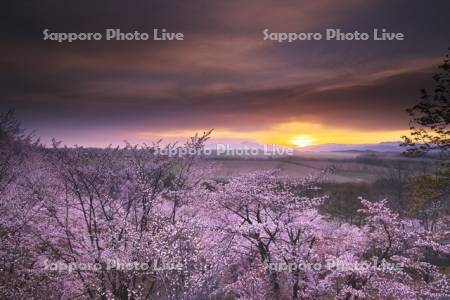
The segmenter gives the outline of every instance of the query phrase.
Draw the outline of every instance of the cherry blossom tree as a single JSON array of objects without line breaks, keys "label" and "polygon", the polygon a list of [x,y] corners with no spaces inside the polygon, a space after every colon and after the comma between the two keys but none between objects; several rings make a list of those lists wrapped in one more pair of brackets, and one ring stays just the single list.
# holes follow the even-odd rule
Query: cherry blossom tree
[{"label": "cherry blossom tree", "polygon": [[430,229],[418,220],[399,216],[388,208],[384,200],[376,202],[360,199],[362,219],[358,226],[333,219],[320,207],[326,204],[324,195],[318,187],[323,177],[309,177],[299,180],[281,176],[277,170],[250,173],[221,180],[212,180],[204,162],[196,163],[201,157],[201,150],[210,133],[194,137],[182,145],[157,143],[150,146],[133,146],[128,144],[123,148],[89,149],[78,147],[64,147],[55,141],[52,148],[46,148],[22,130],[11,113],[0,117],[0,250],[0,299],[284,299],[440,299],[450,295],[448,277],[432,262],[435,257],[449,258],[448,220],[441,214]]},{"label": "cherry blossom tree", "polygon": [[204,194],[206,208],[210,209],[214,222],[210,222],[211,234],[215,234],[215,257],[222,263],[220,267],[225,291],[232,295],[253,299],[281,299],[285,298],[304,299],[334,297],[339,299],[380,298],[410,299],[414,298],[437,299],[449,294],[446,276],[440,273],[437,267],[428,262],[426,256],[431,251],[448,255],[449,246],[445,244],[445,237],[426,231],[417,221],[401,219],[386,206],[386,201],[372,202],[360,199],[364,208],[359,211],[366,215],[363,227],[339,223],[318,213],[317,207],[323,200],[314,178],[308,178],[302,181],[294,181],[277,176],[275,172],[257,172],[231,179],[225,183],[207,182],[206,187],[210,192]]},{"label": "cherry blossom tree", "polygon": [[376,298],[413,299],[417,298],[426,299],[438,299],[449,294],[448,280],[445,275],[439,273],[437,267],[427,262],[425,255],[429,249],[448,255],[449,247],[439,238],[419,227],[411,220],[402,220],[386,206],[386,201],[372,202],[360,199],[364,207],[361,212],[367,214],[365,226],[359,229],[358,247],[341,252],[332,259],[339,261],[342,266],[352,266],[352,268],[336,268],[327,276],[334,282],[337,298],[347,299],[356,298]]},{"label": "cherry blossom tree", "polygon": [[[296,261],[301,257],[311,256],[311,248],[316,239],[315,228],[315,219],[319,217],[315,207],[322,202],[323,197],[313,196],[317,190],[315,181],[312,177],[299,181],[290,181],[276,175],[275,171],[270,172],[256,172],[232,179],[225,183],[208,182],[207,187],[212,192],[206,194],[205,206],[210,211],[216,221],[211,224],[211,230],[219,236],[219,247],[227,246],[222,254],[227,263],[233,265],[240,270],[237,276],[228,275],[226,289],[242,296],[248,297],[254,292],[255,286],[259,286],[259,296],[279,298],[284,292],[279,272],[268,266],[280,259],[289,264]],[[293,282],[292,293],[296,299],[301,288],[299,282],[300,273],[293,273]]]},{"label": "cherry blossom tree", "polygon": [[[203,285],[203,262],[200,255],[198,227],[193,220],[182,215],[175,217],[172,198],[175,192],[180,199],[175,207],[180,208],[190,190],[197,181],[192,157],[166,157],[156,154],[154,147],[137,147],[92,149],[60,147],[55,141],[53,149],[32,152],[17,169],[17,176],[9,180],[5,186],[0,208],[5,217],[0,224],[3,264],[1,277],[2,289],[6,298],[29,298],[37,295],[37,286],[44,283],[41,298],[70,298],[74,297],[110,299],[187,298]],[[189,141],[184,147],[200,148],[207,136],[200,136]]]}]

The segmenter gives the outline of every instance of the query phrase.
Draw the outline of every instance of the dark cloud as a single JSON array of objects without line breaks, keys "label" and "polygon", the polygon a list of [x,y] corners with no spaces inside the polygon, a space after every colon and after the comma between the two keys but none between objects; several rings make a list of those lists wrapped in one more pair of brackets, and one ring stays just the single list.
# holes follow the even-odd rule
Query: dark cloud
[{"label": "dark cloud", "polygon": [[[358,1],[245,1],[200,1],[101,1],[89,2],[69,1],[6,1],[0,15],[0,29],[3,41],[0,49],[2,110],[13,106],[27,125],[45,132],[57,125],[61,130],[119,128],[131,130],[223,127],[238,130],[262,129],[285,120],[314,122],[364,130],[399,130],[408,126],[404,109],[418,101],[418,90],[430,84],[430,76],[444,54],[450,40],[448,23],[449,1],[379,1],[370,3]],[[322,31],[329,27],[350,31],[371,31],[376,27],[405,33],[407,40],[400,42],[337,42],[328,41],[281,44],[262,40],[262,30],[267,27],[272,31]],[[80,42],[61,44],[42,40],[42,30],[46,28],[59,32],[101,31],[110,27],[124,30],[152,31],[153,27],[185,32],[186,40],[182,42]]]}]

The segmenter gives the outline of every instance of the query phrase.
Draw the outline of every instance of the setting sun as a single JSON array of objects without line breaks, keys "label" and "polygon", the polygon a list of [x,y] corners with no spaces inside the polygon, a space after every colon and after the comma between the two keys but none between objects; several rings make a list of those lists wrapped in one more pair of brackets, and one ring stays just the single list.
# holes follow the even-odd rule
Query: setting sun
[{"label": "setting sun", "polygon": [[289,141],[293,144],[299,147],[304,147],[309,146],[313,144],[314,140],[312,137],[308,136],[297,136],[295,137],[294,137]]}]

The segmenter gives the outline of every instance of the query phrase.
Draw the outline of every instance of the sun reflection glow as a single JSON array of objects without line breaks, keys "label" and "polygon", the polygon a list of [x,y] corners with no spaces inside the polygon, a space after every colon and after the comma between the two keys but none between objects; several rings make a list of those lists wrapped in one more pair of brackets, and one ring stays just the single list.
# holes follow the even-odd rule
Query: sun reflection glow
[{"label": "sun reflection glow", "polygon": [[312,137],[308,136],[296,136],[291,139],[290,140],[291,143],[299,147],[304,147],[309,146],[314,144],[314,140]]}]

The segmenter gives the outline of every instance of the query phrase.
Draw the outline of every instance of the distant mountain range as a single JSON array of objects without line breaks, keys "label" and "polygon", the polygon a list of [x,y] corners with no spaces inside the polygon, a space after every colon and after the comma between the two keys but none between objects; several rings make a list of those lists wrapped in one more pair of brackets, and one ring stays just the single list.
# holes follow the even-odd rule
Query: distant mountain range
[{"label": "distant mountain range", "polygon": [[406,149],[400,146],[401,142],[397,141],[398,142],[384,142],[372,144],[330,144],[314,145],[301,148],[297,149],[299,151],[325,152],[348,152],[352,151],[365,152],[402,152]]},{"label": "distant mountain range", "polygon": [[[370,144],[326,144],[314,145],[301,148],[295,148],[296,151],[301,152],[402,152],[406,149],[400,146],[401,142],[399,141],[395,141],[393,142],[385,142]],[[242,143],[220,144],[207,144],[206,147],[208,149],[214,149],[226,147],[229,149],[256,149],[260,150],[264,149],[264,145],[252,142],[240,142]],[[277,148],[286,148],[281,146],[277,146]]]}]

